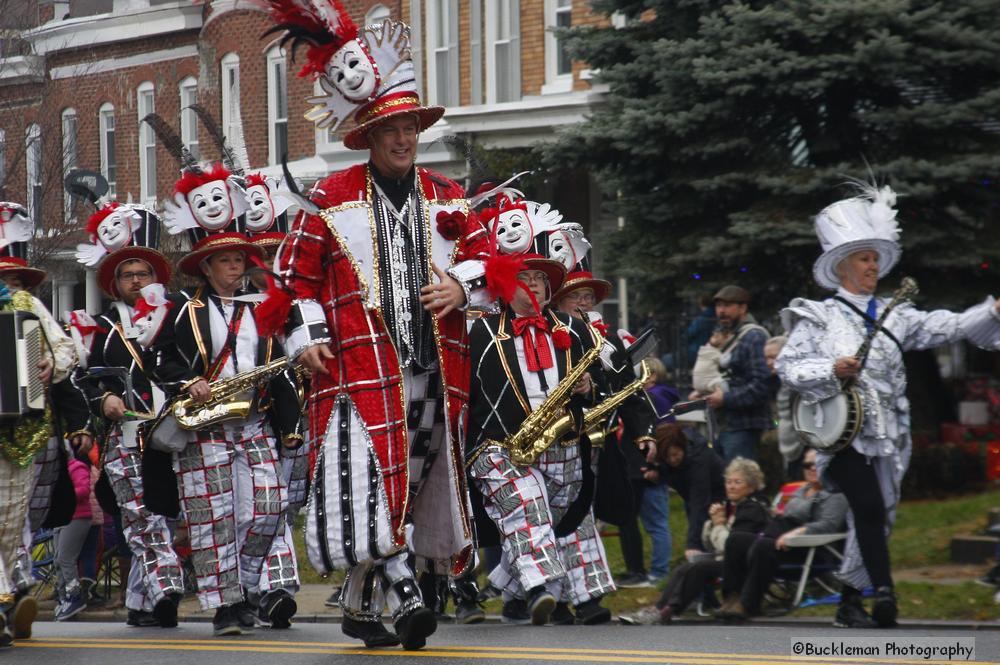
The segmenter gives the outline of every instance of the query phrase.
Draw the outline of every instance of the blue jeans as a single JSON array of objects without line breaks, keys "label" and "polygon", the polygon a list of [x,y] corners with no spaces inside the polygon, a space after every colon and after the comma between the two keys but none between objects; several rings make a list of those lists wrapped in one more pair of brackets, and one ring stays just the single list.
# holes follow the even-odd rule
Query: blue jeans
[{"label": "blue jeans", "polygon": [[651,538],[652,548],[650,574],[655,577],[666,577],[668,573],[672,550],[672,541],[669,526],[669,507],[667,486],[663,484],[645,486],[642,494],[639,515],[645,529]]},{"label": "blue jeans", "polygon": [[724,459],[727,464],[738,456],[751,460],[757,460],[757,449],[761,436],[761,429],[745,429],[741,430],[724,431],[718,434],[716,444],[719,453]]}]

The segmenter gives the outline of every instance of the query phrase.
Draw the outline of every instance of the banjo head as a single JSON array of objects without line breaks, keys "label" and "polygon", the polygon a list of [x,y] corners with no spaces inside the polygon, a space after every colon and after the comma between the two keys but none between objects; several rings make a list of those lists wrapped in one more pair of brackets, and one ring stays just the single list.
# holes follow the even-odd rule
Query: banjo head
[{"label": "banjo head", "polygon": [[811,447],[823,452],[836,452],[850,443],[857,434],[860,424],[860,411],[855,392],[851,391],[841,393],[820,402],[809,404],[797,396],[792,409],[793,425],[800,437]]}]

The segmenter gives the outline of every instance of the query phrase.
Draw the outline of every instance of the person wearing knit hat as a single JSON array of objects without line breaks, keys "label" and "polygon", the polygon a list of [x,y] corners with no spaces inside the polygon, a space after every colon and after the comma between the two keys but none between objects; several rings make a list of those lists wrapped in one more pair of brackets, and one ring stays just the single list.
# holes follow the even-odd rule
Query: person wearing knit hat
[{"label": "person wearing knit hat", "polygon": [[[845,386],[854,383],[862,401],[860,431],[840,452],[820,451],[815,458],[820,477],[828,489],[844,493],[851,509],[848,514],[848,536],[838,576],[844,587],[834,624],[851,628],[896,626],[897,610],[887,540],[896,516],[903,476],[909,463],[912,447],[903,353],[966,340],[986,349],[1000,349],[1000,303],[991,298],[958,314],[942,310],[925,312],[903,301],[882,320],[890,301],[876,295],[879,280],[887,274],[901,257],[895,193],[890,188],[857,183],[857,194],[824,208],[815,218],[815,229],[823,251],[814,264],[814,278],[820,286],[836,294],[823,302],[797,298],[780,314],[789,338],[774,364],[783,383],[800,396],[795,429],[808,441],[818,441],[824,404],[840,395]],[[876,588],[871,616],[864,608],[860,591],[870,586]],[[856,357],[866,339],[872,345],[866,359]]]},{"label": "person wearing knit hat", "polygon": [[[354,122],[342,140],[349,150],[368,150],[368,161],[319,180],[291,228],[275,264],[281,282],[267,292],[265,331],[283,331],[287,353],[313,372],[308,400],[314,451],[323,461],[319,491],[307,514],[306,537],[312,565],[323,575],[339,567],[348,571],[341,598],[344,634],[372,647],[401,644],[408,649],[422,648],[438,624],[434,612],[423,604],[412,566],[440,575],[459,574],[472,564],[474,547],[462,457],[469,378],[465,308],[489,303],[484,268],[488,241],[457,183],[415,164],[419,136],[443,115],[443,107],[421,105],[411,55],[409,27],[392,19],[358,29],[338,0],[270,0],[267,4],[284,43],[308,45],[302,75],[314,77],[320,90],[308,115],[324,131],[335,130],[352,117]],[[395,633],[386,629],[381,619],[387,605]]]},{"label": "person wearing knit hat", "polygon": [[142,414],[158,414],[163,402],[163,391],[148,378],[155,363],[150,347],[173,305],[164,294],[172,273],[170,262],[159,252],[160,220],[153,212],[137,205],[104,204],[90,219],[87,226],[96,242],[78,247],[78,260],[88,266],[96,257],[98,286],[113,300],[108,310],[93,320],[84,310],[71,313],[70,332],[78,344],[82,367],[117,368],[130,376],[130,394],[121,375],[104,373],[79,382],[88,395],[94,418],[105,422],[105,436],[101,464],[122,515],[122,530],[133,556],[125,598],[128,625],[173,627],[177,625],[177,610],[183,591],[182,568],[172,546],[172,536],[165,518],[152,512],[146,504],[144,476],[149,465],[144,465],[137,438],[137,426]]},{"label": "person wearing knit hat", "polygon": [[[480,547],[500,542],[502,550],[500,564],[489,573],[490,585],[502,591],[504,622],[542,625],[551,620],[565,622],[565,617],[553,614],[559,602],[586,608],[594,598],[613,588],[598,537],[575,538],[577,530],[588,515],[593,495],[593,476],[584,471],[591,464],[589,444],[579,439],[579,434],[546,450],[531,465],[516,464],[504,442],[518,431],[529,414],[541,404],[593,344],[595,334],[584,322],[549,308],[549,299],[561,287],[566,270],[560,262],[530,254],[517,254],[513,279],[495,285],[495,293],[505,305],[502,311],[474,321],[470,334],[473,386],[470,402],[470,428],[466,451],[467,466],[476,491],[471,492],[474,506],[481,508],[478,533]],[[592,373],[600,373],[599,362],[572,387],[571,409],[576,413],[594,400]],[[581,547],[570,557],[570,548],[559,545],[562,539],[571,539]],[[597,574],[600,579],[585,580],[589,574]]]},{"label": "person wearing knit hat", "polygon": [[94,442],[85,396],[69,378],[78,361],[73,342],[41,301],[29,292],[44,280],[46,271],[30,266],[27,258],[34,227],[24,206],[11,202],[0,202],[0,311],[4,312],[4,324],[24,316],[38,321],[46,343],[37,367],[27,367],[28,372],[38,371],[38,379],[47,386],[45,410],[22,410],[15,400],[10,410],[17,415],[6,417],[0,430],[0,523],[7,526],[0,531],[0,647],[10,647],[14,639],[29,638],[38,606],[30,590],[35,580],[19,569],[20,555],[35,528],[62,526],[70,521],[74,510],[72,485],[67,472],[67,460],[63,440],[68,441],[76,453],[85,454]]}]

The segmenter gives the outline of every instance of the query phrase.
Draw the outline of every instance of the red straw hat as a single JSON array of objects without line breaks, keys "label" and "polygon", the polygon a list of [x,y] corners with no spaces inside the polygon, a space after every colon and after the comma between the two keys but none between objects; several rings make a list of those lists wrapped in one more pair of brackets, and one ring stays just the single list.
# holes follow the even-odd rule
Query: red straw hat
[{"label": "red straw hat", "polygon": [[593,290],[595,298],[595,302],[599,303],[606,299],[612,290],[612,285],[609,281],[598,278],[594,278],[591,272],[585,271],[577,271],[569,274],[559,290],[553,297],[553,301],[558,301],[573,291],[584,288],[589,288]]},{"label": "red straw hat", "polygon": [[0,278],[7,276],[14,276],[19,277],[25,288],[32,288],[43,282],[47,274],[44,270],[28,267],[26,260],[18,257],[5,256],[0,258]]},{"label": "red straw hat", "polygon": [[245,234],[234,232],[213,233],[200,240],[193,246],[191,251],[179,262],[178,266],[183,273],[190,276],[201,276],[200,261],[218,252],[235,250],[244,252],[248,256],[255,256],[263,259],[263,250],[250,242]]},{"label": "red straw hat", "polygon": [[148,247],[128,246],[112,253],[99,264],[97,271],[97,281],[100,288],[113,299],[122,298],[117,289],[117,268],[123,263],[135,260],[143,261],[149,265],[155,274],[155,281],[165,285],[169,282],[172,274],[172,268],[166,257],[159,252]]},{"label": "red straw hat", "polygon": [[368,148],[367,135],[371,130],[391,118],[406,114],[411,114],[417,116],[419,126],[418,131],[422,131],[436,122],[443,116],[446,108],[439,106],[422,106],[416,91],[404,91],[379,97],[358,110],[355,115],[357,126],[344,136],[344,146],[354,150],[363,150]]}]

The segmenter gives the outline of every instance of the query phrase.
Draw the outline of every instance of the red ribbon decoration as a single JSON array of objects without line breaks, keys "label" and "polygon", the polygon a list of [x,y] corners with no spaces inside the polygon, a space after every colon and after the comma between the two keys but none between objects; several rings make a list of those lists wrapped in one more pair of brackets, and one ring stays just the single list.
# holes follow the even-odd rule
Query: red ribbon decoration
[{"label": "red ribbon decoration", "polygon": [[107,332],[107,330],[97,325],[86,325],[82,324],[76,312],[70,312],[70,326],[78,330],[81,336],[85,338],[88,335],[93,334],[96,332]]},{"label": "red ribbon decoration", "polygon": [[[155,311],[158,306],[149,304],[141,295],[137,300],[134,306],[135,312],[132,319],[133,324],[140,319]],[[168,300],[164,305],[168,311],[173,307],[173,303]]]},{"label": "red ribbon decoration", "polygon": [[[524,344],[526,365],[528,370],[534,372],[553,367],[553,361],[546,334],[548,330],[548,322],[543,316],[534,316],[532,317],[521,317],[513,319],[512,324],[514,334],[522,338]],[[532,327],[534,331],[534,337],[529,332]]]},{"label": "red ribbon decoration", "polygon": [[594,328],[598,330],[603,337],[607,337],[609,326],[605,323],[601,321],[594,321],[590,323]]}]

